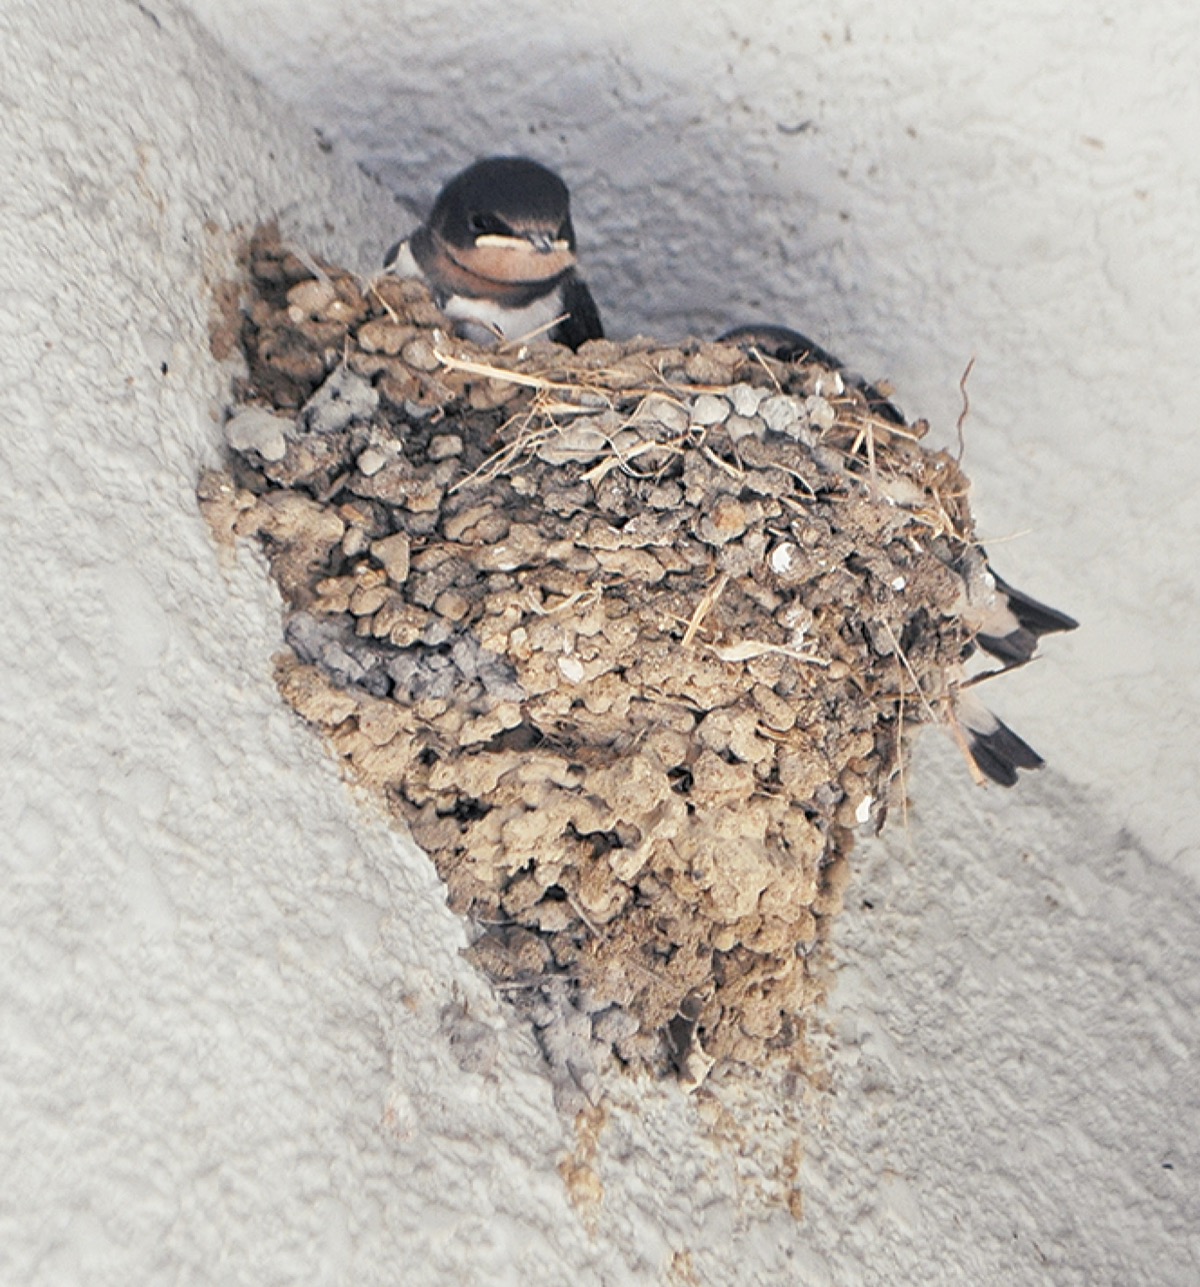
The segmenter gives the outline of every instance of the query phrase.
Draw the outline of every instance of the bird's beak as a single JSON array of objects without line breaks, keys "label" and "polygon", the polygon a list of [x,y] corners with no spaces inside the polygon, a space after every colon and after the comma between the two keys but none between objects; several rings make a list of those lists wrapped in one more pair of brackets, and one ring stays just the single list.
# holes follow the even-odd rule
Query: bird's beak
[{"label": "bird's beak", "polygon": [[557,254],[572,254],[570,242],[565,238],[556,238],[545,232],[525,233],[526,240],[539,255]]},{"label": "bird's beak", "polygon": [[537,255],[561,254],[572,255],[569,241],[564,238],[555,238],[550,234],[542,232],[524,232],[518,235],[482,234],[475,237],[473,244],[476,249],[493,249],[505,251],[522,251],[530,246]]}]

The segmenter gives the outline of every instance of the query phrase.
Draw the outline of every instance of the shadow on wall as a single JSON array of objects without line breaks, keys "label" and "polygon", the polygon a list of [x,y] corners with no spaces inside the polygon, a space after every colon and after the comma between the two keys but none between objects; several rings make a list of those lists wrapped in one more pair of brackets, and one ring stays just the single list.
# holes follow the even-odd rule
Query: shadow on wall
[{"label": "shadow on wall", "polygon": [[862,846],[839,932],[840,979],[832,994],[832,1020],[854,1035],[861,1057],[844,1059],[835,1132],[848,1105],[866,1098],[882,1119],[896,1111],[914,1126],[898,1150],[857,1149],[858,1182],[868,1194],[897,1173],[913,1177],[921,1205],[953,1239],[966,1232],[963,1255],[1000,1266],[1032,1252],[1041,1267],[1028,1281],[1072,1281],[1071,1272],[1087,1264],[1092,1282],[1136,1279],[1138,1266],[1157,1265],[1161,1282],[1189,1282],[1182,1228],[1194,1226],[1198,1190],[1183,1177],[1185,1141],[1195,1138],[1200,1096],[1187,1053],[1195,1048],[1195,1013],[1200,1001],[1200,917],[1191,882],[1156,859],[1114,820],[1108,800],[1051,771],[1023,780],[1019,794],[979,793],[962,773],[959,755],[948,739],[926,737],[917,752],[924,789],[908,820]]}]

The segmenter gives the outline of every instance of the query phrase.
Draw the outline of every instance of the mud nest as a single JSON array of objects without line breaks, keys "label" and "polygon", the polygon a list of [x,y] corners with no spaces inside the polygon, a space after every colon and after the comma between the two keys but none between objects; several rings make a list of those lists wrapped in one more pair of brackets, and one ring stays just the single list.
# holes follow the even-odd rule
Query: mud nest
[{"label": "mud nest", "polygon": [[784,363],[728,344],[595,341],[576,354],[552,344],[488,351],[455,339],[421,284],[382,277],[370,282],[290,252],[267,230],[253,240],[239,332],[249,373],[236,382],[228,470],[203,478],[201,502],[219,532],[260,540],[286,604],[286,652],[278,662],[279,687],[359,781],[382,795],[432,857],[456,908],[476,926],[473,960],[529,1014],[551,1061],[578,1068],[570,1049],[599,1042],[627,1064],[701,1081],[715,1061],[755,1065],[801,1046],[804,1015],[822,989],[819,948],[841,904],[854,828],[883,816],[914,726],[941,717],[972,634],[962,620],[960,561],[973,542],[966,481],[952,458],[920,447],[921,430],[878,418],[862,394],[823,365]]}]

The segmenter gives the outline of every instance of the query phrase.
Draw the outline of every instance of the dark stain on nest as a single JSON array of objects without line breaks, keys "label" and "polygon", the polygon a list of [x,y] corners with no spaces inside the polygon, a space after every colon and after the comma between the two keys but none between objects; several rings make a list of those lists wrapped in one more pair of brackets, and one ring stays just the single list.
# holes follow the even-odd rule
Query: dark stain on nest
[{"label": "dark stain on nest", "polygon": [[454,907],[478,927],[471,957],[532,1020],[550,1061],[588,1090],[588,1047],[610,1049],[621,1062],[699,1084],[713,1064],[755,1066],[802,1049],[805,1016],[823,991],[819,949],[842,902],[854,827],[885,814],[913,727],[940,715],[969,641],[954,563],[972,539],[966,482],[952,458],[922,449],[913,430],[874,418],[861,395],[824,366],[782,363],[726,344],[593,341],[576,354],[549,344],[493,352],[453,339],[421,284],[382,277],[370,283],[288,252],[269,228],[252,242],[241,338],[249,374],[236,382],[228,471],[203,478],[201,504],[217,532],[260,540],[285,601],[287,651],[277,664],[280,690],[359,781],[380,793],[434,860]]}]

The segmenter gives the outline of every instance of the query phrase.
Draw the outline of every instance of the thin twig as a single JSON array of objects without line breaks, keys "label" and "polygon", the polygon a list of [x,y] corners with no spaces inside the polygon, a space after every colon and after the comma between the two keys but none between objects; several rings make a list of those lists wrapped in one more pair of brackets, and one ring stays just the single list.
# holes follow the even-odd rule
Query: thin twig
[{"label": "thin twig", "polygon": [[391,321],[397,325],[403,325],[399,316],[390,304],[379,291],[374,277],[366,283],[368,292],[375,297],[387,313]]},{"label": "thin twig", "polygon": [[897,737],[896,742],[897,772],[901,797],[901,810],[902,824],[907,835],[909,830],[909,823],[904,746],[905,694],[901,684],[899,699],[897,705]]},{"label": "thin twig", "polygon": [[709,650],[721,660],[727,662],[743,661],[770,654],[782,655],[809,664],[826,667],[831,664],[830,660],[785,645],[775,644],[767,641],[743,640],[733,644],[723,645],[708,644]]},{"label": "thin twig", "polygon": [[551,320],[518,337],[503,342],[500,346],[500,351],[510,351],[518,348],[543,334],[548,332],[571,316],[569,312],[564,312]]},{"label": "thin twig", "polygon": [[988,781],[972,755],[968,741],[956,714],[952,702],[948,702],[946,722],[967,763],[969,770],[976,785],[985,786]]},{"label": "thin twig", "polygon": [[900,660],[915,686],[918,694],[931,722],[939,722],[938,717],[927,697],[916,673],[901,647],[889,623],[881,617],[880,621],[892,644],[896,655]]},{"label": "thin twig", "polygon": [[970,401],[967,389],[967,382],[976,360],[974,354],[970,359],[959,381],[959,387],[963,400],[963,405],[956,424],[956,428],[958,443],[958,452],[956,458],[956,463],[961,464],[965,450],[964,424],[970,409]]},{"label": "thin twig", "polygon": [[775,373],[768,364],[767,360],[758,347],[751,345],[748,351],[749,355],[760,365],[774,385],[778,394],[783,394],[783,389]]},{"label": "thin twig", "polygon": [[714,584],[710,586],[700,600],[685,632],[681,645],[686,648],[691,646],[699,630],[704,619],[723,593],[730,579],[728,573],[722,573]]},{"label": "thin twig", "polygon": [[701,449],[702,453],[713,465],[722,470],[735,480],[740,481],[745,477],[745,469],[732,464],[719,457],[709,446],[705,445]]},{"label": "thin twig", "polygon": [[582,475],[581,480],[593,484],[599,481],[615,468],[620,467],[627,472],[631,472],[627,467],[629,462],[644,454],[656,451],[665,451],[672,454],[683,455],[683,448],[677,446],[672,442],[662,442],[648,441],[640,443],[628,450],[620,450],[610,440],[609,445],[613,454],[600,462]]},{"label": "thin twig", "polygon": [[513,383],[540,390],[569,390],[576,386],[554,382],[539,376],[460,358],[436,348],[433,356],[447,369]]}]

